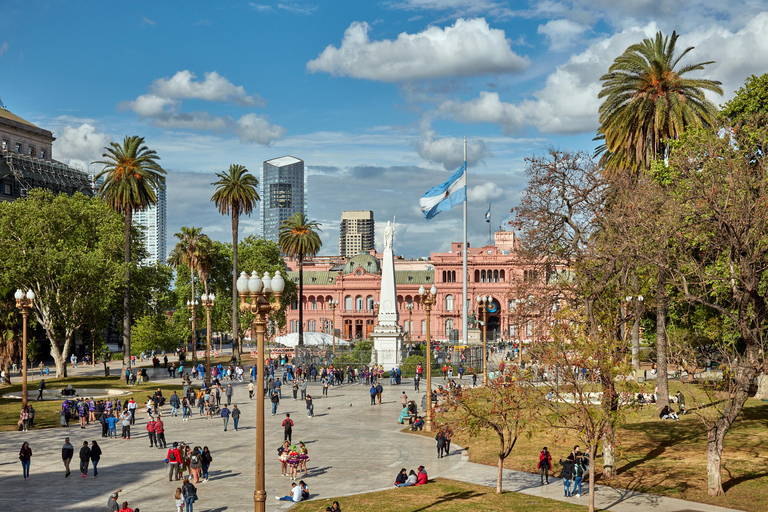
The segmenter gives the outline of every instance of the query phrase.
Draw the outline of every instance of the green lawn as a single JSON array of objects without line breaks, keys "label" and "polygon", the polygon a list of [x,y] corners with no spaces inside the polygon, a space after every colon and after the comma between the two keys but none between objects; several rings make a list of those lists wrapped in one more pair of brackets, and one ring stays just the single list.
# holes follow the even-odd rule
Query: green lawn
[{"label": "green lawn", "polygon": [[498,495],[493,488],[446,479],[438,478],[430,481],[427,485],[393,489],[389,490],[336,498],[321,499],[300,503],[290,509],[294,512],[321,512],[331,505],[334,500],[338,500],[342,511],[411,512],[425,511],[434,512],[495,512],[499,511],[512,512],[537,512],[557,510],[559,512],[574,512],[587,510],[586,506],[546,499],[513,492],[508,492]]}]

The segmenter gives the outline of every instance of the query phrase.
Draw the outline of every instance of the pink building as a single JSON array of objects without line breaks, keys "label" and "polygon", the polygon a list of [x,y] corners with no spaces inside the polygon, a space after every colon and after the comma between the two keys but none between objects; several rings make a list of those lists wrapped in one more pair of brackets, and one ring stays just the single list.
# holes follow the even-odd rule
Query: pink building
[{"label": "pink building", "polygon": [[[347,261],[336,258],[320,258],[304,265],[304,332],[331,332],[333,320],[338,334],[345,339],[368,338],[376,323],[376,311],[381,279],[380,254],[360,253]],[[452,243],[450,253],[431,253],[429,260],[413,260],[395,259],[395,273],[400,321],[408,338],[409,334],[414,341],[426,340],[426,313],[418,293],[420,285],[428,289],[434,284],[437,289],[437,299],[431,314],[431,337],[437,340],[462,340],[462,243]],[[488,340],[501,338],[527,341],[534,337],[537,327],[533,318],[522,318],[515,314],[515,301],[525,297],[516,297],[516,283],[531,280],[543,280],[544,276],[526,267],[518,254],[519,244],[512,232],[501,231],[494,234],[494,245],[468,249],[468,293],[471,314],[478,315],[476,298],[481,295],[493,296],[493,303],[488,309]],[[298,304],[294,303],[287,313],[287,332],[298,332]],[[289,279],[298,283],[299,276],[297,262],[287,261]],[[331,298],[339,304],[333,312],[329,306]]]}]

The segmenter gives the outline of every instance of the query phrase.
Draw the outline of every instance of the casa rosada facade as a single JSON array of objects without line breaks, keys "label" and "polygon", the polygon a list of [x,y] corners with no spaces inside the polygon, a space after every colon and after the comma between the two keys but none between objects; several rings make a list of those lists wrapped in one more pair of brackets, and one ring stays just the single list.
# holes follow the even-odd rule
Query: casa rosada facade
[{"label": "casa rosada facade", "polygon": [[[331,333],[335,322],[336,335],[348,340],[367,339],[375,326],[381,278],[381,255],[370,251],[348,259],[324,257],[305,262],[303,275],[304,331]],[[481,247],[469,247],[467,292],[470,300],[470,314],[481,320],[483,314],[478,312],[477,296],[490,296],[494,298],[487,308],[488,338],[528,342],[541,335],[546,326],[530,315],[524,317],[516,313],[517,283],[546,279],[544,272],[537,272],[518,255],[519,243],[512,232],[500,231],[494,234],[494,244]],[[426,340],[427,327],[426,312],[419,295],[420,285],[427,289],[436,286],[437,296],[430,315],[430,328],[432,340],[460,342],[462,323],[461,304],[463,292],[462,276],[463,260],[463,243],[452,243],[450,252],[431,254],[429,259],[411,260],[395,258],[395,273],[399,321],[404,330],[406,343]],[[286,333],[298,332],[299,312],[295,301],[286,312]],[[299,276],[297,261],[287,260],[288,278],[298,284]],[[337,303],[335,309],[330,308],[331,300]]]}]

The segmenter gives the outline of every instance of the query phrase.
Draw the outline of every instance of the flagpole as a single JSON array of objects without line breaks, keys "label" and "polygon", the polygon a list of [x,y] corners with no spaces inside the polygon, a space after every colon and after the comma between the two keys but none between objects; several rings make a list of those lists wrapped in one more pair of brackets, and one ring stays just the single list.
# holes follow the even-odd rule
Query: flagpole
[{"label": "flagpole", "polygon": [[489,217],[488,221],[489,227],[489,246],[492,245],[492,231],[491,233],[492,227],[492,203],[489,203]]},{"label": "flagpole", "polygon": [[468,279],[467,258],[468,249],[467,242],[467,183],[468,179],[467,158],[467,140],[465,134],[464,139],[464,171],[465,175],[464,190],[463,220],[464,224],[463,235],[463,289],[462,328],[462,346],[468,346],[468,310],[470,303],[468,296],[468,288],[467,283]]}]

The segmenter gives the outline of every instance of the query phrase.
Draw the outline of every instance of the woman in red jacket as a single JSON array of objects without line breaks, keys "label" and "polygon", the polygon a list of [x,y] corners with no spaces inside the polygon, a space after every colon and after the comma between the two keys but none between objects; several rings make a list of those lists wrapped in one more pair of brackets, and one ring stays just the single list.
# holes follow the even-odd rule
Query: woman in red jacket
[{"label": "woman in red jacket", "polygon": [[419,485],[423,485],[428,483],[428,476],[424,466],[419,466],[418,469],[417,480],[415,485],[417,486]]},{"label": "woman in red jacket", "polygon": [[544,447],[540,454],[538,468],[540,470],[541,480],[541,485],[545,485],[545,478],[548,485],[548,473],[551,468],[552,459],[551,455],[548,451],[547,447]]}]

